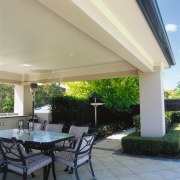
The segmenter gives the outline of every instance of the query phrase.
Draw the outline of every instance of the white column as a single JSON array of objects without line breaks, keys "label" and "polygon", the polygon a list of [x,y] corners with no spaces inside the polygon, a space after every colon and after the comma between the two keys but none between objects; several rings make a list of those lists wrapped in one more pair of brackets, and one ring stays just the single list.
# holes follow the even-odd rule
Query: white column
[{"label": "white column", "polygon": [[140,85],[140,105],[141,125],[141,136],[148,137],[161,137],[165,135],[165,117],[164,112],[165,114],[164,105],[164,99],[163,82],[162,84],[163,78],[163,74],[161,70],[158,71],[160,72],[146,73],[139,73]]},{"label": "white column", "polygon": [[27,85],[26,86],[22,85],[15,85],[14,94],[14,113],[18,113],[18,115],[30,115],[32,112],[32,95],[30,91],[30,87]]}]

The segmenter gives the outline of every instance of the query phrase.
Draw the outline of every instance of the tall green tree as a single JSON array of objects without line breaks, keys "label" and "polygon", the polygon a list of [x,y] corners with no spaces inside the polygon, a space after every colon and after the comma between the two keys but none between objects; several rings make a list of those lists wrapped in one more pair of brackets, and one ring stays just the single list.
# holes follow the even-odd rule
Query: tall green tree
[{"label": "tall green tree", "polygon": [[38,85],[38,88],[36,94],[36,98],[35,107],[39,107],[44,105],[49,104],[50,101],[52,97],[61,95],[65,92],[65,88],[61,87],[60,83],[54,83],[52,84],[48,84]]},{"label": "tall green tree", "polygon": [[177,86],[174,93],[171,95],[170,94],[170,98],[175,99],[180,99],[180,80],[177,84]]},{"label": "tall green tree", "polygon": [[14,106],[14,85],[6,84],[0,84],[0,113],[13,112]]},{"label": "tall green tree", "polygon": [[169,99],[171,94],[166,90],[164,90],[164,97],[165,99]]},{"label": "tall green tree", "polygon": [[130,111],[130,106],[139,103],[139,81],[138,77],[128,77],[126,78],[116,78],[112,79],[96,80],[91,81],[71,82],[65,83],[65,85],[69,87],[69,90],[66,92],[68,96],[69,95],[74,96],[78,98],[84,98],[86,99],[94,92],[98,93],[102,98],[105,107],[112,109],[116,111]]}]

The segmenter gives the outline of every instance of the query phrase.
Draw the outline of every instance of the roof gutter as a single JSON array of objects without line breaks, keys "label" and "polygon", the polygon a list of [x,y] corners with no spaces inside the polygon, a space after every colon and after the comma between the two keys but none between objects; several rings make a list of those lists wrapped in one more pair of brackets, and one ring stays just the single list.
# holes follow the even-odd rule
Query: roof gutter
[{"label": "roof gutter", "polygon": [[156,0],[136,0],[147,21],[155,37],[159,44],[166,59],[170,67],[176,64],[172,50],[170,44],[166,31],[164,25],[160,12],[158,5]]}]

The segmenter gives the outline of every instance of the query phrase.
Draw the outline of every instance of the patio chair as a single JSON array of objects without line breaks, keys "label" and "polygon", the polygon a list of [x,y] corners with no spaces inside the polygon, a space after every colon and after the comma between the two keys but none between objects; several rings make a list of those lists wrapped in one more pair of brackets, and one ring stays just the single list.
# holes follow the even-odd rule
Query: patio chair
[{"label": "patio chair", "polygon": [[23,180],[25,180],[27,179],[27,175],[32,173],[37,170],[43,167],[43,179],[48,179],[47,168],[47,166],[52,164],[52,158],[41,153],[35,154],[27,154],[23,145],[17,142],[16,138],[11,138],[13,139],[1,139],[0,142],[0,149],[4,159],[4,168],[3,173],[4,171],[3,178],[1,179],[5,180],[8,171],[18,174],[23,175]]},{"label": "patio chair", "polygon": [[93,169],[91,161],[91,153],[95,137],[97,133],[91,134],[89,134],[83,133],[82,137],[77,141],[79,141],[76,145],[74,149],[68,148],[69,149],[64,149],[64,151],[57,152],[54,154],[55,162],[59,162],[71,167],[75,170],[75,175],[77,180],[80,180],[78,173],[78,167],[86,163],[89,163],[91,172],[94,180],[95,179],[96,179]]},{"label": "patio chair", "polygon": [[19,120],[18,123],[18,128],[19,130],[23,130],[24,128],[24,120]]},{"label": "patio chair", "polygon": [[33,129],[36,130],[44,130],[46,125],[46,121],[47,122],[45,119],[44,123],[34,123],[33,127],[34,125]]},{"label": "patio chair", "polygon": [[88,133],[89,127],[87,126],[79,126],[71,125],[68,133],[71,134],[73,134],[75,137],[67,141],[62,142],[58,143],[55,144],[55,148],[59,149],[70,148],[68,147],[74,148],[76,144],[77,141],[81,138],[83,133]]},{"label": "patio chair", "polygon": [[61,131],[62,133],[63,125],[64,124],[46,124],[45,131],[56,132],[60,133]]},{"label": "patio chair", "polygon": [[3,170],[4,164],[4,159],[2,154],[0,150],[0,172],[4,171]]},{"label": "patio chair", "polygon": [[[68,133],[71,134],[73,134],[75,137],[74,138],[67,141],[62,142],[58,143],[55,144],[55,150],[60,151],[63,149],[70,148],[74,148],[79,139],[81,139],[81,138],[83,134],[84,133],[88,133],[89,129],[89,127],[87,126],[79,126],[71,125]],[[68,170],[71,175],[73,173],[73,169],[72,167],[70,171],[68,166],[67,166],[64,171],[67,172]]]}]

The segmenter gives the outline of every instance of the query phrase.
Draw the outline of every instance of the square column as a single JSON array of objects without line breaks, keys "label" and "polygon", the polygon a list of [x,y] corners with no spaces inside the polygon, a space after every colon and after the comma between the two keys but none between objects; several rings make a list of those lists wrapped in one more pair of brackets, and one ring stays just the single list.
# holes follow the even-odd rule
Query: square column
[{"label": "square column", "polygon": [[18,113],[18,115],[28,115],[32,114],[32,93],[30,91],[30,87],[27,85],[15,85],[14,88],[15,86],[14,93],[14,113]]},{"label": "square column", "polygon": [[146,137],[163,137],[165,134],[165,116],[164,99],[163,82],[162,84],[163,78],[163,74],[161,70],[159,72],[147,73],[139,73],[140,83],[140,105],[141,125],[141,136]]}]

